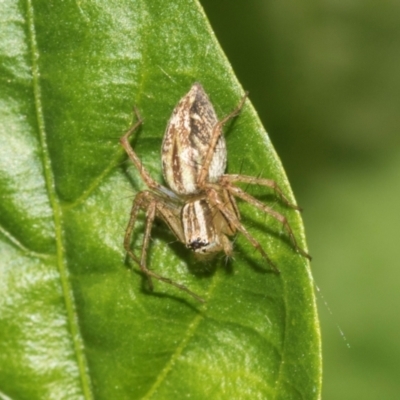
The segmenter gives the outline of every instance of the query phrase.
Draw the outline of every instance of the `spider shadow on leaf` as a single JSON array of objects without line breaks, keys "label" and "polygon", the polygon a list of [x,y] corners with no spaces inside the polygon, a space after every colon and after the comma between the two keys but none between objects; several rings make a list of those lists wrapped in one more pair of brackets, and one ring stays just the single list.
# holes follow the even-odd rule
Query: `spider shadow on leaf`
[{"label": "spider shadow on leaf", "polygon": [[[199,278],[208,278],[214,275],[215,272],[218,267],[218,257],[199,257],[190,249],[186,248],[184,244],[179,241],[166,226],[164,222],[157,219],[153,223],[152,236],[153,240],[158,240],[168,246],[169,250],[173,252],[177,259],[184,261],[189,272]],[[173,266],[171,266],[171,270],[173,270]],[[150,264],[151,262],[151,255],[150,257]]]},{"label": "spider shadow on leaf", "polygon": [[148,279],[146,275],[137,268],[131,268],[132,272],[136,275],[141,277],[141,283],[140,292],[147,296],[150,296],[161,299],[169,299],[177,302],[183,305],[188,307],[197,313],[201,312],[199,309],[199,304],[197,303],[190,302],[188,297],[181,296],[179,292],[175,293],[169,293],[157,288],[160,286],[155,286],[154,290],[149,289]]},{"label": "spider shadow on leaf", "polygon": [[[183,245],[173,234],[168,228],[164,222],[159,219],[155,219],[152,228],[147,260],[152,269],[158,273],[162,273],[169,278],[174,278],[174,270],[176,270],[176,263],[184,262],[189,274],[201,279],[206,279],[212,277],[215,273],[218,266],[218,256],[211,259],[203,260],[198,259],[194,253]],[[137,268],[137,263],[127,255],[125,259],[125,265],[136,274],[142,277],[142,292],[148,294],[153,294],[159,297],[168,297],[176,299],[181,299],[180,295],[175,296],[163,293],[157,289],[158,285],[151,291],[149,285],[148,276]],[[135,234],[133,235],[132,248],[135,249],[135,254],[140,258],[140,251],[143,238],[143,226],[145,217],[144,212],[138,219],[138,223],[135,229]],[[185,304],[191,304],[185,300]],[[160,260],[162,260],[162,264],[160,267]],[[161,246],[164,249],[160,250]]]}]

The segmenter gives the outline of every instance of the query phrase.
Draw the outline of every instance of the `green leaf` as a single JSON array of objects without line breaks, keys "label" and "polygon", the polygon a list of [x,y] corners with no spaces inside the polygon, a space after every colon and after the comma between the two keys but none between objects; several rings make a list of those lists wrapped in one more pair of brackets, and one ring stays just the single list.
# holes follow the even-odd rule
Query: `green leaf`
[{"label": "green leaf", "polygon": [[[239,203],[243,222],[280,269],[281,275],[275,274],[254,249],[241,235],[235,241],[235,258],[227,263],[222,255],[207,264],[199,264],[160,222],[154,227],[148,261],[151,268],[188,287],[208,300],[203,306],[185,293],[159,281],[151,294],[135,263],[126,262],[122,242],[133,196],[144,187],[136,170],[128,161],[118,140],[132,121],[132,105],[136,105],[146,121],[133,141],[135,149],[153,176],[161,181],[160,148],[163,132],[174,106],[196,80],[204,85],[220,117],[230,112],[244,95],[197,1],[144,0],[109,2],[34,1],[20,2],[7,0],[1,4],[0,177],[1,196],[0,209],[0,399],[22,399],[170,399],[189,397],[193,399],[318,399],[320,391],[320,339],[310,271],[306,259],[295,251],[281,225],[248,204]],[[238,118],[226,126],[229,172],[276,179],[289,197],[291,193],[282,166],[252,106],[248,103]],[[287,217],[301,245],[306,246],[299,212],[287,208],[266,188],[248,187],[248,191]],[[140,250],[143,216],[135,239],[136,252]]]}]

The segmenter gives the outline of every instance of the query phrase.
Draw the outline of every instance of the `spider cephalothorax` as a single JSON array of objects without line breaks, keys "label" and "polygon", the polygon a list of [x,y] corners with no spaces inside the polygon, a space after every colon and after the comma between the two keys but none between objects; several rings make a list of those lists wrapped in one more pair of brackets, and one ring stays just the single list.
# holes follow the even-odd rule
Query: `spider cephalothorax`
[{"label": "spider cephalothorax", "polygon": [[[242,233],[278,273],[278,270],[258,242],[247,230],[240,221],[240,216],[235,200],[236,196],[276,218],[287,231],[294,246],[303,256],[310,258],[308,254],[298,246],[291,228],[286,218],[236,186],[234,182],[240,182],[271,187],[287,205],[297,209],[298,207],[290,203],[274,180],[257,178],[252,176],[224,174],[226,166],[227,154],[225,140],[222,134],[222,127],[230,119],[238,115],[245,102],[247,94],[245,94],[236,109],[221,120],[218,119],[213,106],[200,83],[195,83],[187,94],[179,101],[172,114],[164,136],[161,155],[163,172],[168,188],[153,180],[130,145],[129,137],[142,122],[137,109],[135,113],[138,120],[125,134],[121,139],[121,143],[149,189],[138,193],[134,200],[125,236],[124,245],[127,252],[138,264],[147,276],[152,289],[152,277],[170,284],[187,292],[200,301],[204,300],[186,287],[147,268],[146,259],[152,225],[155,217],[163,219],[178,239],[197,254],[206,256],[222,251],[229,257],[232,252],[232,245],[229,238],[238,232]],[[146,211],[146,224],[140,260],[131,249],[131,235],[140,209]]]}]

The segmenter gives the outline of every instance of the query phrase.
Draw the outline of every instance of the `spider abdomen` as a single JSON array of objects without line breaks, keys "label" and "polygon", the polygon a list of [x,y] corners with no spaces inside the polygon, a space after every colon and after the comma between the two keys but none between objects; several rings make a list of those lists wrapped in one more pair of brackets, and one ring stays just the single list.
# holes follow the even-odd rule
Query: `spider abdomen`
[{"label": "spider abdomen", "polygon": [[[198,183],[200,173],[204,164],[214,130],[219,122],[211,102],[200,84],[196,82],[187,94],[183,97],[175,108],[166,130],[162,146],[162,165],[164,177],[170,188],[176,193],[182,195],[195,194],[202,190]],[[215,182],[225,173],[227,153],[224,138],[221,134],[216,144],[208,171],[208,182]]]}]

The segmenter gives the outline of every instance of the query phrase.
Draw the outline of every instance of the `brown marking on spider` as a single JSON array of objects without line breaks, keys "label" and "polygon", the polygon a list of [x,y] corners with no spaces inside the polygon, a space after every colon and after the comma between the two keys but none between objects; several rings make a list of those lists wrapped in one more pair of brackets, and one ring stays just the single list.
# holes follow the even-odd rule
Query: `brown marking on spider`
[{"label": "brown marking on spider", "polygon": [[[163,174],[169,188],[164,186],[153,180],[130,145],[128,137],[143,123],[138,111],[134,109],[137,121],[119,140],[149,189],[138,193],[134,199],[124,241],[124,247],[130,257],[138,263],[141,270],[147,277],[150,289],[153,289],[152,278],[168,283],[188,293],[201,303],[205,300],[184,286],[149,269],[146,262],[153,221],[156,216],[165,222],[180,242],[197,254],[205,256],[223,251],[229,258],[232,254],[232,244],[229,238],[240,231],[246,238],[278,274],[278,269],[263,249],[259,242],[250,234],[241,222],[235,198],[240,198],[279,221],[287,232],[294,247],[304,257],[311,258],[298,244],[286,217],[264,204],[235,185],[236,182],[265,186],[273,189],[283,202],[291,208],[299,209],[296,205],[292,204],[275,181],[243,175],[225,175],[227,155],[225,140],[221,130],[225,123],[239,114],[247,97],[247,92],[243,97],[237,107],[229,114],[219,121],[212,104],[200,83],[194,83],[190,90],[179,102],[175,108],[170,119],[163,139],[161,155]],[[146,212],[145,229],[140,259],[131,250],[132,233],[140,209]]]}]

